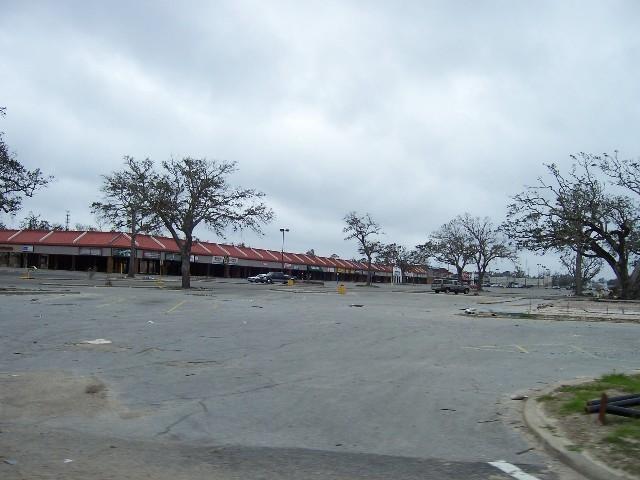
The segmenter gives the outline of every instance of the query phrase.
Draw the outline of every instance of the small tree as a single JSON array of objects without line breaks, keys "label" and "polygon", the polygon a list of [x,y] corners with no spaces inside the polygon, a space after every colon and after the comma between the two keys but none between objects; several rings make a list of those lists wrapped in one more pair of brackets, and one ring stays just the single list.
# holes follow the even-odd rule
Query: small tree
[{"label": "small tree", "polygon": [[431,234],[429,240],[424,244],[415,247],[428,258],[432,258],[438,262],[445,264],[455,266],[459,281],[462,282],[464,269],[473,259],[474,249],[473,240],[469,233],[463,224],[460,216],[443,225],[437,230]]},{"label": "small tree", "polygon": [[[588,282],[592,281],[602,268],[604,263],[602,259],[595,257],[585,257],[582,262],[576,262],[576,252],[569,250],[560,255],[560,261],[570,275],[575,279],[580,275],[581,282]],[[581,271],[576,271],[576,265],[581,265]]]},{"label": "small tree", "polygon": [[26,216],[19,225],[20,229],[35,230],[45,230],[49,231],[54,230],[65,230],[64,226],[60,224],[52,223],[44,219],[42,219],[40,215],[37,215],[30,211],[27,217]]},{"label": "small tree", "polygon": [[371,267],[373,256],[379,252],[381,247],[381,242],[371,238],[382,233],[380,225],[375,222],[368,213],[360,217],[355,211],[351,211],[344,218],[346,225],[342,231],[348,235],[343,239],[347,240],[356,239],[358,243],[358,253],[365,256],[367,260],[367,286],[371,285],[372,272]]},{"label": "small tree", "polygon": [[[53,178],[52,176],[45,176],[40,169],[28,170],[17,160],[4,140],[4,132],[0,132],[0,211],[12,215],[16,213],[21,207],[23,197],[32,197],[37,190],[48,185]],[[6,112],[5,107],[0,107],[0,116],[4,116]]]},{"label": "small tree", "polygon": [[472,240],[473,261],[476,267],[478,276],[478,289],[481,290],[484,282],[484,277],[489,266],[494,260],[503,259],[516,260],[515,252],[502,235],[499,229],[495,228],[489,218],[471,217],[467,212],[465,215],[457,218]]},{"label": "small tree", "polygon": [[401,274],[403,277],[407,274],[410,267],[420,262],[419,261],[420,254],[414,250],[410,250],[403,246],[394,243],[382,245],[377,255],[376,263],[396,266],[401,269]]},{"label": "small tree", "polygon": [[109,223],[116,229],[126,228],[130,233],[130,251],[128,277],[134,277],[136,269],[136,238],[139,233],[150,233],[159,229],[161,223],[151,208],[149,201],[150,188],[157,175],[154,170],[153,162],[149,158],[137,162],[133,157],[124,156],[124,169],[102,176],[103,183],[100,189],[103,195],[103,202],[92,202],[91,211],[101,219]]},{"label": "small tree", "polygon": [[226,228],[231,227],[235,230],[248,228],[261,233],[261,224],[271,221],[273,213],[265,204],[259,201],[265,194],[252,189],[235,188],[229,185],[227,177],[236,170],[236,162],[222,162],[186,157],[181,160],[172,160],[163,162],[163,172],[154,180],[150,193],[150,208],[160,219],[180,249],[181,258],[182,288],[190,288],[190,255],[194,239],[193,230],[202,223],[222,237]]}]

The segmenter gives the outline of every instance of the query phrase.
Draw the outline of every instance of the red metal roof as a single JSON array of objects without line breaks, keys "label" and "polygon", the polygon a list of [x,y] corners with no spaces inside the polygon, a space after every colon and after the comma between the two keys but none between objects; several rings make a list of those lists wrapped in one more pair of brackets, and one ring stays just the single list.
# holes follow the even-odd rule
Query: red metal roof
[{"label": "red metal roof", "polygon": [[[69,231],[16,230],[0,230],[0,243],[63,246],[129,248],[131,240],[129,234],[122,232]],[[282,252],[249,247],[245,247],[200,241],[195,241],[192,247],[192,254],[196,255],[227,256],[249,260],[275,263],[279,263],[282,259]],[[367,270],[366,263],[327,257],[315,256],[299,253],[284,252],[284,259],[286,263],[302,265],[312,265],[324,267],[335,267],[352,270]],[[136,240],[136,247],[142,250],[178,253],[179,249],[176,243],[172,238],[147,235],[137,235]],[[371,264],[372,271],[391,272],[392,266]],[[427,273],[421,268],[413,268],[420,273]]]}]

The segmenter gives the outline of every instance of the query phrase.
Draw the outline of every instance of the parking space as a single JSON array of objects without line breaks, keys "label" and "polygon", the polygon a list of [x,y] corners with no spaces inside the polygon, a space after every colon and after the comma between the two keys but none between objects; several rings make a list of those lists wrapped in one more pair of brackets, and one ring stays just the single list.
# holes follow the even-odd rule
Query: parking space
[{"label": "parking space", "polygon": [[[592,375],[636,366],[639,352],[635,325],[477,317],[464,315],[463,310],[501,297],[438,295],[415,289],[349,287],[345,296],[328,287],[254,285],[247,282],[209,282],[209,287],[186,292],[172,289],[87,286],[65,287],[60,281],[54,292],[3,296],[0,371],[11,376],[51,372],[51,378],[89,378],[104,384],[110,401],[92,416],[48,415],[44,406],[38,423],[51,429],[70,428],[88,435],[107,435],[138,441],[153,439],[172,442],[271,448],[303,448],[315,451],[438,459],[453,462],[488,462],[498,460],[533,466],[541,475],[548,458],[530,447],[514,425],[503,420],[514,407],[508,397],[514,392],[577,376]],[[83,342],[102,338],[111,343],[98,346]]]}]

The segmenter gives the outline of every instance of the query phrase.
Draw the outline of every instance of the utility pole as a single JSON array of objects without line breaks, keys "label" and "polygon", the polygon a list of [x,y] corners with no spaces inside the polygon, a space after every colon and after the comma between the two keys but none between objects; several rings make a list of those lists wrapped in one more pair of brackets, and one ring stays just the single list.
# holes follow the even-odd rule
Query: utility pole
[{"label": "utility pole", "polygon": [[69,231],[70,215],[70,211],[68,210],[66,210],[66,215],[65,230],[68,231]]}]

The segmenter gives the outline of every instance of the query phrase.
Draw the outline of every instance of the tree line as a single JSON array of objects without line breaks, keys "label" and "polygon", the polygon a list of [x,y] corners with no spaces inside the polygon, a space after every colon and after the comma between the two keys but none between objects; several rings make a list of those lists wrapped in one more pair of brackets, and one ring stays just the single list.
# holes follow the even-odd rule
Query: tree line
[{"label": "tree line", "polygon": [[492,262],[498,259],[516,260],[516,252],[499,227],[495,226],[489,218],[474,217],[467,213],[456,217],[433,232],[425,243],[409,248],[395,243],[385,244],[379,241],[378,236],[383,233],[380,226],[368,213],[361,215],[352,211],[344,217],[345,225],[343,232],[347,234],[345,240],[356,239],[358,246],[358,252],[366,257],[362,260],[368,265],[367,285],[371,285],[371,266],[373,262],[381,264],[398,266],[404,274],[411,266],[427,264],[432,260],[454,267],[461,282],[465,268],[469,265],[473,265],[477,273],[479,288],[482,288],[484,278]]},{"label": "tree line", "polygon": [[[539,253],[555,252],[574,275],[577,293],[581,294],[582,280],[594,277],[603,264],[607,264],[616,276],[619,298],[640,298],[640,209],[637,204],[640,193],[640,163],[634,160],[620,159],[615,151],[613,155],[580,153],[572,156],[573,166],[565,173],[556,164],[544,164],[547,174],[511,198],[506,218],[497,226],[487,217],[473,216],[467,213],[457,216],[429,234],[425,242],[410,249],[396,243],[384,244],[379,239],[383,228],[367,213],[349,212],[344,218],[345,240],[356,240],[358,252],[368,267],[367,284],[371,283],[372,262],[397,265],[404,271],[410,265],[425,265],[432,260],[454,267],[460,279],[467,266],[473,266],[481,289],[488,267],[497,259],[515,260],[519,250],[527,250]],[[123,169],[102,176],[101,199],[91,204],[91,210],[99,219],[119,229],[127,229],[131,235],[131,261],[135,260],[135,239],[137,234],[167,231],[178,245],[182,259],[182,287],[190,288],[189,265],[194,228],[204,224],[220,236],[228,229],[250,229],[260,233],[262,225],[272,220],[273,212],[263,201],[264,194],[254,189],[231,186],[229,176],[237,170],[237,163],[188,157],[164,161],[157,165],[150,159],[138,160],[125,155]],[[0,212],[13,215],[21,209],[23,197],[32,197],[36,191],[47,186],[53,180],[39,169],[28,170],[18,160],[4,140],[4,133],[0,131]],[[62,225],[50,223],[31,212],[20,227],[58,229]],[[5,108],[0,106],[0,118],[6,114]]]}]

